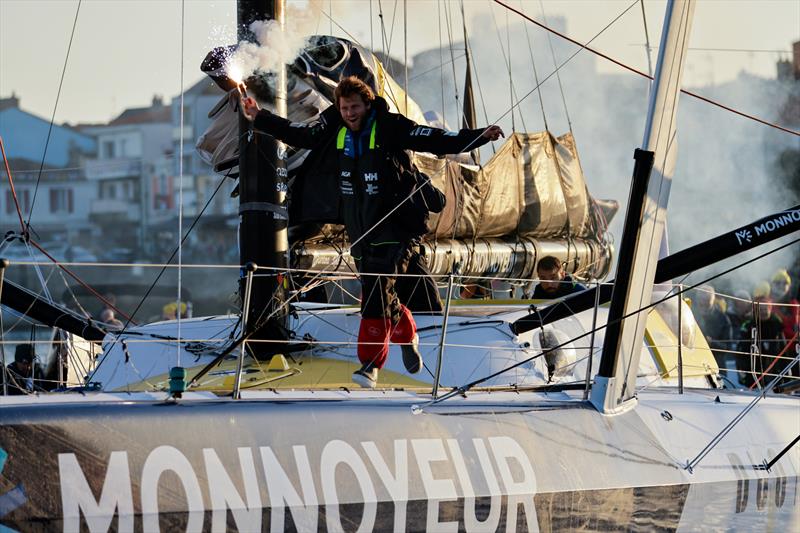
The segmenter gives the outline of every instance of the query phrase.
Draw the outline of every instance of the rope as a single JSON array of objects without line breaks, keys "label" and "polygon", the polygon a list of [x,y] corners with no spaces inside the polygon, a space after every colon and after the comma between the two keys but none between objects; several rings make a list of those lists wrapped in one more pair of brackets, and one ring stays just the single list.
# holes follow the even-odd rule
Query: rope
[{"label": "rope", "polygon": [[[615,64],[623,68],[641,76],[652,80],[652,77],[611,57],[588,46],[597,36],[597,35],[584,44],[577,41],[531,18],[500,0],[493,0],[493,1],[514,12],[523,18],[536,25],[578,46]],[[740,111],[701,95],[681,88],[680,92],[735,114],[762,124],[796,136],[800,136],[800,131],[793,130]],[[635,3],[623,12],[627,12]],[[564,67],[565,62],[560,66]]]},{"label": "rope", "polygon": [[[551,35],[548,33],[548,42],[551,53],[553,64],[556,69],[555,71],[561,96],[562,102],[564,109],[570,132],[572,133],[573,129],[569,113],[563,86],[560,76],[560,68],[558,67]],[[542,0],[539,0],[542,14],[546,25],[548,25],[544,7]]]},{"label": "rope", "polygon": [[507,69],[509,84],[509,97],[510,95],[512,132],[516,132],[516,123],[514,109],[516,106],[514,100],[515,93],[514,93],[512,69],[510,59],[510,48],[507,56],[499,28],[492,5],[489,3],[489,8],[500,47],[502,56]]},{"label": "rope", "polygon": [[648,73],[652,78],[653,74],[651,56],[651,47],[650,43],[646,17],[645,10],[644,0],[640,0],[645,38],[646,55],[648,64]]},{"label": "rope", "polygon": [[[106,352],[106,354],[110,353],[111,348],[119,341],[122,334],[126,332],[131,323],[136,324],[133,319],[141,308],[159,281],[174,257],[179,252],[177,247],[172,253],[141,299],[127,320],[122,329],[115,333],[114,341]],[[228,177],[230,169],[226,174],[222,176],[215,190],[201,210],[195,218],[181,241],[181,245],[188,238],[195,226],[217,194],[221,187]],[[104,357],[97,365],[92,375],[88,378],[87,382],[91,380],[95,373],[100,367],[105,359]]]},{"label": "rope", "polygon": [[408,92],[409,88],[408,85],[409,81],[408,74],[408,49],[407,45],[408,41],[408,35],[407,0],[403,0],[404,33],[404,107],[405,113],[408,114]]},{"label": "rope", "polygon": [[457,79],[457,75],[455,67],[454,49],[452,35],[452,24],[451,22],[452,14],[450,10],[451,3],[445,3],[445,19],[447,32],[449,52],[451,57],[450,63],[453,71],[453,81],[454,99],[456,104],[457,116],[461,116],[461,123],[464,117],[463,108],[460,102]]},{"label": "rope", "polygon": [[[443,165],[441,170],[437,171],[424,182],[415,188],[383,217],[371,227],[365,231],[362,235],[351,244],[351,247],[361,241],[372,231],[387,219],[424,186],[430,182],[432,178],[437,176],[442,172],[446,170],[447,166]],[[597,38],[634,6],[635,2],[618,15],[594,36],[589,42]],[[517,103],[512,105],[510,109],[501,115],[498,120],[502,119],[525,99],[538,88],[534,88],[525,95]],[[556,70],[556,72],[574,58],[582,49],[579,49],[563,62]],[[481,134],[467,144],[460,152],[469,151],[473,144],[481,138]],[[543,83],[555,73],[551,73],[541,82]]]},{"label": "rope", "polygon": [[129,319],[128,315],[109,302],[109,301],[87,283],[85,282],[73,272],[62,264],[51,255],[38,243],[32,239],[30,239],[30,243],[53,262],[54,265],[56,266],[72,278],[80,285],[85,288],[94,296],[107,306],[120,315]]},{"label": "rope", "polygon": [[[786,344],[779,354],[775,356],[767,356],[769,357],[773,357],[773,361],[771,363],[756,379],[754,383],[750,385],[749,389],[753,390],[756,386],[760,386],[760,382],[762,378],[769,374],[768,373],[779,360],[783,358],[784,355],[788,350],[791,346],[793,346],[798,337],[798,333],[795,334]],[[761,358],[765,355],[760,354]],[[760,328],[757,329],[760,331]],[[752,366],[755,368],[755,365]]]},{"label": "rope", "polygon": [[[477,67],[477,63],[473,60],[472,65],[472,69],[478,89],[485,122],[489,123],[488,113],[480,81],[478,68]],[[472,58],[475,57],[468,40],[465,39],[465,47]],[[496,153],[494,142],[490,142],[493,154]],[[463,0],[462,1],[462,18],[464,13],[463,8]]]},{"label": "rope", "polygon": [[[573,59],[584,49],[588,49],[586,45],[594,41],[614,24],[631,9],[636,5],[635,1],[608,23],[599,31],[584,45],[565,60],[552,72],[543,79],[541,81],[540,86],[546,82],[562,68],[568,64]],[[514,107],[518,105],[537,90],[539,86],[537,86],[523,96]],[[505,117],[512,110],[509,110],[498,118],[499,120]],[[509,8],[516,12],[516,10]],[[499,0],[493,0],[497,2]]]},{"label": "rope", "polygon": [[445,63],[443,57],[442,27],[441,6],[441,0],[437,2],[438,31],[439,41],[440,69],[441,102],[442,108],[442,120],[443,124],[446,124],[446,112],[445,97],[444,67]]},{"label": "rope", "polygon": [[652,302],[623,316],[568,340],[556,346],[490,374],[482,378],[456,388],[450,392],[425,404],[429,406],[444,400],[464,393],[475,386],[521,366],[525,365],[536,359],[577,341],[621,321],[650,309],[664,302],[696,288],[711,281],[788,247],[800,242],[800,238],[798,238],[723,271],[693,285],[683,287],[666,295],[660,299]]},{"label": "rope", "polygon": [[[526,40],[528,47],[532,67],[534,75],[535,84],[537,88],[537,92],[539,99],[542,116],[546,132],[549,131],[549,127],[548,127],[541,89],[537,70],[533,52],[533,47],[531,41],[527,24],[523,24],[526,36]],[[520,9],[523,9],[522,0],[520,0]]]},{"label": "rope", "polygon": [[[689,33],[685,28],[688,23],[690,6],[687,2],[680,13],[676,13],[678,19],[674,25],[678,36],[682,35],[683,41],[679,46],[680,54],[673,54],[671,63],[662,65],[662,79],[666,80],[668,86],[672,86],[673,80],[676,82],[685,58],[686,49]],[[656,131],[655,141],[650,144],[654,147],[660,146],[662,134],[666,135],[666,146],[660,158],[662,159],[660,168],[663,172],[668,169],[667,162],[672,151],[676,135],[675,125],[674,123],[677,118],[677,112],[661,113]],[[666,228],[666,221],[661,219],[666,217],[666,211],[659,209],[655,215],[655,224],[663,223]],[[641,322],[648,317],[639,313],[635,318],[635,331],[643,331]],[[655,268],[655,263],[646,265],[643,275],[651,278],[655,274],[650,270]],[[659,183],[658,194],[654,197],[657,199],[662,197],[662,191],[667,180],[662,179]],[[649,243],[650,249],[653,249],[654,242],[658,231],[653,231],[650,235]],[[633,357],[627,361],[626,375],[630,375],[630,367],[633,362]],[[643,139],[643,146],[647,146],[649,139]],[[641,294],[639,300],[639,305],[643,304]],[[658,238],[663,239],[664,233]]]},{"label": "rope", "polygon": [[27,233],[27,229],[30,225],[31,218],[33,213],[38,190],[45,161],[56,113],[70,53],[82,0],[78,0],[78,4],[76,10],[67,50],[62,71],[55,102],[46,140],[39,171],[36,182],[27,222],[26,227],[22,232]]},{"label": "rope", "polygon": [[686,464],[684,468],[690,473],[693,473],[693,469],[706,457],[708,453],[720,443],[724,438],[775,386],[783,376],[787,374],[800,359],[796,358],[765,388],[761,391],[757,397],[753,399],[747,407],[743,410],[726,426],[714,437],[704,449],[699,452],[697,456]]},{"label": "rope", "polygon": [[[353,246],[362,240],[372,231],[390,216],[415,194],[417,193],[421,186],[427,185],[427,182],[418,187],[416,187],[407,197],[402,200],[393,208],[380,220],[365,232],[356,240],[350,245]],[[292,299],[299,295],[299,292],[279,304],[268,316],[264,317],[265,309],[257,320],[256,322],[267,321],[278,312],[289,305]],[[340,252],[338,258],[333,259],[311,279],[305,284],[307,285],[313,282],[327,271],[330,266],[341,261],[342,254]],[[593,39],[600,35],[620,18],[620,17],[631,8],[629,7],[602,29]],[[468,151],[471,146],[480,138],[479,134],[475,139],[469,142],[461,151]],[[564,62],[561,66],[562,66],[571,60],[580,50],[579,50]],[[380,17],[383,25],[383,18],[381,4],[379,0],[379,7],[381,10]],[[523,99],[532,93],[532,91],[527,93]],[[510,109],[517,106],[521,100]],[[508,111],[500,118],[508,114]],[[383,34],[385,39],[385,28]],[[440,170],[437,174],[442,171]]]},{"label": "rope", "polygon": [[16,209],[20,224],[20,230],[24,235],[25,229],[25,225],[23,219],[22,213],[14,185],[11,171],[9,167],[8,160],[4,148],[2,137],[0,137],[0,153],[2,153],[2,157],[7,175],[11,193]]},{"label": "rope", "polygon": [[[438,70],[442,70],[443,66],[450,63],[450,61],[444,61],[443,58],[441,63],[424,71],[414,75],[409,78],[409,81],[413,81],[425,75]],[[466,56],[466,54],[460,54],[462,55],[457,55],[453,58],[456,60],[460,59]]]}]

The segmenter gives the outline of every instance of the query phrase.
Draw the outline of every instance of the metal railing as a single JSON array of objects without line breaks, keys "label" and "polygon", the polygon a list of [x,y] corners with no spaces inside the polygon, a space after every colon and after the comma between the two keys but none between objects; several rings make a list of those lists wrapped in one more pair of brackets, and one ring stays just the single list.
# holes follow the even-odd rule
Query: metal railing
[{"label": "metal railing", "polygon": [[[593,309],[584,313],[573,331],[580,334],[580,339],[559,338],[558,342],[543,343],[544,330],[534,330],[525,337],[515,338],[506,328],[511,319],[497,320],[497,324],[479,326],[493,329],[492,335],[505,335],[502,349],[489,349],[480,343],[480,335],[473,335],[474,342],[458,332],[473,327],[477,319],[491,321],[491,313],[474,311],[485,304],[497,304],[499,311],[513,309],[526,312],[533,301],[517,299],[528,279],[508,279],[489,276],[466,279],[453,275],[439,280],[441,291],[446,293],[443,312],[433,318],[418,318],[428,328],[420,344],[431,367],[425,369],[431,375],[412,381],[387,376],[382,387],[423,390],[427,387],[433,397],[439,397],[441,387],[458,387],[452,376],[479,378],[490,369],[509,367],[529,357],[531,362],[487,383],[486,387],[534,388],[538,386],[564,386],[581,389],[585,399],[592,385],[593,367],[602,344],[596,341],[604,326],[604,315],[598,296]],[[676,385],[682,393],[684,385],[699,386],[698,376],[713,374],[708,368],[697,362],[697,347],[687,344],[685,326],[694,321],[684,305],[678,305],[672,341],[646,344],[651,354],[657,350],[677,350],[677,363],[668,368],[656,358],[640,376],[640,386]],[[224,328],[215,322],[218,331],[202,333],[198,330],[185,330],[184,338],[176,339],[143,333],[142,328],[134,335],[123,334],[125,349],[115,337],[113,326],[107,325],[111,335],[106,343],[106,353],[115,345],[134,368],[139,350],[153,350],[147,346],[177,344],[192,355],[218,353],[243,334],[233,315],[226,319]],[[298,304],[311,289],[322,289],[340,305],[351,305],[343,313],[352,316],[357,315],[358,282],[356,274],[322,275],[318,272],[292,270],[289,277],[297,282],[291,289],[288,303],[301,313],[295,322],[301,335],[312,330],[302,325],[306,321],[331,322],[331,311]],[[247,354],[264,342],[286,342],[295,345],[303,343],[311,353],[345,362],[356,368],[355,356],[356,316],[338,324],[353,328],[347,334],[340,332],[330,338],[299,338],[283,341],[243,340],[238,353],[233,390],[234,398],[240,395]],[[712,348],[713,352],[741,362],[734,368],[721,368],[723,376],[733,388],[745,381],[733,377],[750,375],[754,387],[779,374],[781,368],[796,357],[789,347],[784,354],[758,353],[765,363],[757,369],[745,370],[746,359],[753,359],[753,350]],[[546,353],[563,342],[574,355],[568,360],[554,363],[560,375],[549,371]],[[221,283],[211,283],[227,265],[182,265],[188,271],[210,270],[204,289],[220,289]],[[160,390],[165,386],[158,377],[132,371],[131,376],[139,388]],[[342,384],[341,372],[335,378],[312,380],[305,384],[310,388],[338,388]],[[460,297],[468,293],[462,289],[476,284],[487,287],[485,300],[467,300]],[[478,359],[481,352],[490,360],[485,367],[470,366],[458,374],[452,369]],[[85,274],[96,269],[104,279],[109,277],[106,268],[98,269],[99,264],[75,264]],[[159,268],[164,265],[136,264],[115,265],[120,270]],[[25,322],[24,315],[8,321],[5,333]],[[251,361],[252,371],[267,375],[268,370],[260,361]],[[277,275],[269,269],[260,269],[250,276]],[[232,303],[216,312],[227,313],[241,306]],[[5,348],[21,341],[2,338],[0,342]],[[31,266],[26,261],[13,266],[17,269]],[[220,381],[217,377],[210,382],[219,391]],[[218,290],[215,297],[219,302],[226,293]],[[463,304],[473,305],[469,314],[463,310]],[[536,302],[537,309],[544,310],[546,303]],[[282,385],[273,381],[269,388]],[[453,320],[456,315],[471,315]],[[297,387],[297,377],[291,385]],[[81,307],[90,308],[84,301]],[[232,281],[228,289],[233,293]]]}]

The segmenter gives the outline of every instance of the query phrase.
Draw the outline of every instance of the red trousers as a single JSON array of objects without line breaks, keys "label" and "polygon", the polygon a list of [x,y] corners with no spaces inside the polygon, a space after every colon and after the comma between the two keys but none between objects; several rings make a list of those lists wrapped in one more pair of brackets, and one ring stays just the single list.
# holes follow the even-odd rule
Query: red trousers
[{"label": "red trousers", "polygon": [[388,343],[411,343],[416,333],[416,326],[412,314],[404,305],[400,304],[399,320],[394,324],[390,318],[362,318],[360,325],[357,349],[359,360],[362,364],[372,363],[376,368],[380,369],[384,367],[388,354]]}]

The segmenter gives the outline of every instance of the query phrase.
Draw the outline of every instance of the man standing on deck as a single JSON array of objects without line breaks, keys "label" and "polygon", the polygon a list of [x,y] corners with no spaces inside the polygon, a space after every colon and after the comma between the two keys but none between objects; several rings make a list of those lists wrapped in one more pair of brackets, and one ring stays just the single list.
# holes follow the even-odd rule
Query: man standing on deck
[{"label": "man standing on deck", "polygon": [[419,232],[408,228],[418,222],[419,205],[433,188],[429,180],[409,199],[415,184],[409,184],[409,168],[402,167],[411,162],[404,150],[426,151],[441,155],[471,151],[502,136],[502,130],[495,125],[482,129],[465,129],[456,133],[417,124],[400,114],[391,113],[385,100],[376,96],[367,84],[353,76],[341,80],[335,91],[333,105],[322,113],[319,122],[310,125],[294,124],[259,107],[251,97],[242,101],[245,117],[255,122],[256,128],[298,148],[323,149],[334,140],[342,218],[351,243],[351,253],[361,273],[361,305],[362,317],[358,339],[358,356],[362,366],[353,375],[353,381],[363,387],[373,388],[387,359],[389,341],[401,344],[405,368],[412,374],[420,371],[422,365],[414,319],[407,307],[399,302],[394,287],[396,274],[403,272],[403,261],[411,241]]}]

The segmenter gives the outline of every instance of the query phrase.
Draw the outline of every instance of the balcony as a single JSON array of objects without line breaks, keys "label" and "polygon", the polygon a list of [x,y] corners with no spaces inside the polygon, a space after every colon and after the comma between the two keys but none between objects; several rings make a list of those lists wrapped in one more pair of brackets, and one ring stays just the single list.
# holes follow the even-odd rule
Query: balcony
[{"label": "balcony", "polygon": [[109,159],[91,159],[86,162],[85,172],[88,180],[99,180],[140,176],[142,171],[142,163],[140,159],[122,158],[113,158]]},{"label": "balcony", "polygon": [[138,204],[134,203],[130,200],[114,199],[94,199],[91,203],[89,215],[91,219],[96,220],[134,222],[140,220],[140,209]]}]

